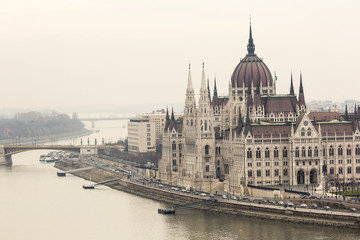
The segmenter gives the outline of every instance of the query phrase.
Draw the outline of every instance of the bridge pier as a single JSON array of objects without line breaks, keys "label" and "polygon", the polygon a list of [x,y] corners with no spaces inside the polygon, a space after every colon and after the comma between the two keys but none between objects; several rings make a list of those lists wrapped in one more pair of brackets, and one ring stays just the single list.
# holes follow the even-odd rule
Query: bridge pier
[{"label": "bridge pier", "polygon": [[5,155],[5,150],[4,145],[0,145],[0,165],[12,165],[12,156],[10,155],[6,156],[8,155]]}]

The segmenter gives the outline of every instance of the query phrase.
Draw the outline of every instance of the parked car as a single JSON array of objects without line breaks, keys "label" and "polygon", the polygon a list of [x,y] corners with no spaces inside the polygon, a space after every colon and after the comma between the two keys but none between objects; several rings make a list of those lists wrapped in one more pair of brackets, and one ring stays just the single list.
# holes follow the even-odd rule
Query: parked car
[{"label": "parked car", "polygon": [[161,184],[158,185],[159,188],[163,188],[163,185]]},{"label": "parked car", "polygon": [[224,199],[228,199],[226,195],[222,195],[223,200]]},{"label": "parked car", "polygon": [[272,204],[276,204],[276,201],[272,200],[270,200],[269,203]]},{"label": "parked car", "polygon": [[232,196],[231,199],[233,200],[237,200],[237,197],[236,196]]},{"label": "parked car", "polygon": [[201,193],[200,196],[202,197],[206,197],[206,194],[205,193]]},{"label": "parked car", "polygon": [[314,204],[311,205],[311,208],[318,208],[318,205],[314,203]]},{"label": "parked car", "polygon": [[309,207],[305,204],[303,203],[298,206],[301,208],[305,208]]},{"label": "parked car", "polygon": [[326,210],[330,210],[330,207],[328,206],[324,206],[325,211]]},{"label": "parked car", "polygon": [[283,201],[279,201],[278,204],[279,205],[284,205],[284,202]]},{"label": "parked car", "polygon": [[350,208],[350,211],[353,212],[357,212],[357,209],[355,208]]},{"label": "parked car", "polygon": [[288,202],[285,204],[289,207],[294,207],[294,204],[292,202]]},{"label": "parked car", "polygon": [[254,198],[248,198],[249,203],[250,202],[254,202]]}]

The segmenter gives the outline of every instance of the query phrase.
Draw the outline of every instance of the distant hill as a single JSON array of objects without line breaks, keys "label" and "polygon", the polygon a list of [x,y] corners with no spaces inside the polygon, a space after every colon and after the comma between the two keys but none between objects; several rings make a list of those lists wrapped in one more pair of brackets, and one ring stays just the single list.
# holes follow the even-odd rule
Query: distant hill
[{"label": "distant hill", "polygon": [[77,131],[84,128],[84,124],[77,119],[72,119],[66,114],[58,114],[54,113],[50,114],[45,114],[37,112],[30,112],[26,113],[17,113],[13,119],[0,119],[0,140],[7,139],[12,139],[16,137],[26,138],[29,137],[39,137],[54,134],[64,133],[68,132]]}]

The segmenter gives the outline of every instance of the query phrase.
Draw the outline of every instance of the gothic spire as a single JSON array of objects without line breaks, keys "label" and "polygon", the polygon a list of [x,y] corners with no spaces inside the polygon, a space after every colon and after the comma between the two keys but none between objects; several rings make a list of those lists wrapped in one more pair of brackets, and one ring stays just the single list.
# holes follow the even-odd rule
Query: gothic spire
[{"label": "gothic spire", "polygon": [[187,88],[189,89],[193,89],[192,81],[191,72],[191,66],[189,63],[188,81]]},{"label": "gothic spire", "polygon": [[293,77],[291,72],[291,80],[290,91],[290,95],[295,95],[294,90],[293,81]]},{"label": "gothic spire", "polygon": [[302,73],[300,73],[300,86],[299,93],[303,93],[303,89],[302,78]]},{"label": "gothic spire", "polygon": [[349,117],[347,104],[346,102],[345,111],[345,120],[348,121],[349,119]]},{"label": "gothic spire", "polygon": [[173,106],[172,108],[171,121],[175,121],[175,117],[174,115]]},{"label": "gothic spire", "polygon": [[299,106],[305,106],[305,100],[303,88],[302,79],[302,73],[300,73],[300,81],[299,96]]},{"label": "gothic spire", "polygon": [[205,74],[204,67],[204,63],[203,61],[202,75],[201,86],[201,90],[205,90],[206,92],[206,83]]},{"label": "gothic spire", "polygon": [[254,54],[255,48],[255,46],[253,42],[252,34],[251,21],[250,23],[250,27],[249,38],[247,47],[248,53],[249,54]]},{"label": "gothic spire", "polygon": [[208,77],[207,82],[208,94],[209,100],[211,97],[211,96],[209,84],[209,79]]},{"label": "gothic spire", "polygon": [[214,79],[214,96],[217,96],[217,92],[216,81],[216,76]]},{"label": "gothic spire", "polygon": [[167,108],[166,114],[165,129],[167,129],[168,128],[170,121],[168,107]]}]

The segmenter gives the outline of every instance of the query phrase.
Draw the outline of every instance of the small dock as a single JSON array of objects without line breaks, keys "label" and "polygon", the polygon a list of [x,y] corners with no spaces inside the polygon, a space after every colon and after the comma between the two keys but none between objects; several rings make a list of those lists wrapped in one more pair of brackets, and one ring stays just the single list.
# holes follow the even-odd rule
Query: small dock
[{"label": "small dock", "polygon": [[121,178],[117,178],[115,179],[107,180],[105,181],[90,185],[83,185],[83,188],[86,189],[95,189],[95,186],[102,185],[113,182],[120,180],[121,180]]},{"label": "small dock", "polygon": [[77,169],[66,171],[57,172],[57,176],[60,177],[65,177],[67,173],[71,173],[80,171],[89,170],[93,168],[92,166],[90,167],[88,167]]}]

